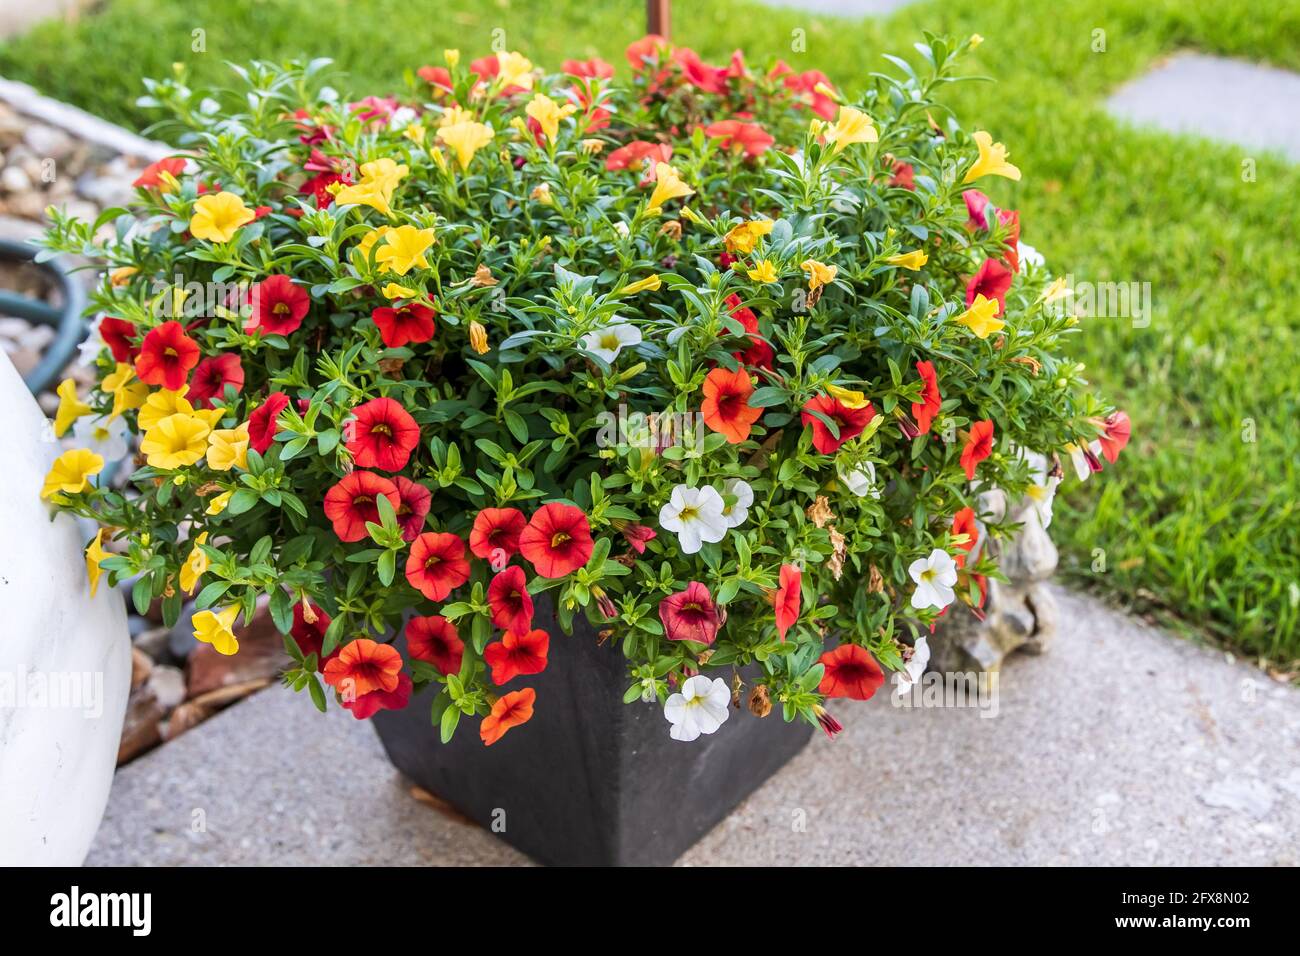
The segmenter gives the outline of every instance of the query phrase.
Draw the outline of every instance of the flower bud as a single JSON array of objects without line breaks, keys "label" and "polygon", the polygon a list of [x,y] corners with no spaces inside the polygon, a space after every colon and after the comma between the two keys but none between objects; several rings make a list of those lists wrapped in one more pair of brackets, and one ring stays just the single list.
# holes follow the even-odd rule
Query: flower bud
[{"label": "flower bud", "polygon": [[489,350],[486,328],[476,320],[472,320],[469,324],[469,338],[472,347],[477,354],[486,354]]}]

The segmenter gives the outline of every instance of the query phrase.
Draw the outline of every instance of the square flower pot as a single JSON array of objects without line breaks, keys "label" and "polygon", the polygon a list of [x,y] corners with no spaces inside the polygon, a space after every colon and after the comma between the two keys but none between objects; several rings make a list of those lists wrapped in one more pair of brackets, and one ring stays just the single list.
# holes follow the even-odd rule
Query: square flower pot
[{"label": "square flower pot", "polygon": [[[533,718],[487,748],[477,736],[477,720],[464,720],[450,743],[442,745],[429,714],[436,686],[413,697],[404,711],[382,711],[372,718],[389,758],[406,776],[542,863],[561,865],[669,865],[806,744],[813,729],[800,722],[785,724],[777,710],[760,720],[742,706],[714,733],[686,743],[669,738],[670,727],[658,703],[622,703],[628,683],[624,658],[619,649],[598,645],[596,630],[580,619],[570,637],[555,626],[549,598],[539,597],[535,622],[551,631],[548,666],[542,674],[514,679],[506,688],[532,687],[538,692]],[[731,668],[720,668],[711,675],[729,679]]]}]

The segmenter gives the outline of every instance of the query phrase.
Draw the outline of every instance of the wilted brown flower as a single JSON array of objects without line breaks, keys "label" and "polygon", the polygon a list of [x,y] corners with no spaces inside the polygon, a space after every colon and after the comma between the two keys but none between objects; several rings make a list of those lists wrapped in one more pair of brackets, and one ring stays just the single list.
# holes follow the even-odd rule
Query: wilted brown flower
[{"label": "wilted brown flower", "polygon": [[751,713],[760,718],[765,717],[772,711],[772,705],[766,685],[758,684],[752,689],[748,702],[748,706]]},{"label": "wilted brown flower", "polygon": [[842,576],[846,552],[846,537],[832,527],[829,531],[830,540],[834,550],[827,562],[828,569],[832,572],[834,580],[838,581]]},{"label": "wilted brown flower", "polygon": [[682,233],[682,225],[680,220],[668,220],[663,223],[658,231],[660,235],[664,235],[675,241],[680,240]]},{"label": "wilted brown flower", "polygon": [[808,517],[819,529],[823,528],[836,517],[829,507],[827,496],[818,495],[813,505],[806,509],[806,513]]},{"label": "wilted brown flower", "polygon": [[884,582],[881,573],[876,565],[872,563],[869,568],[869,576],[867,590],[871,593],[878,593],[884,591]]},{"label": "wilted brown flower", "polygon": [[484,264],[480,264],[477,268],[474,276],[471,280],[471,285],[486,287],[495,286],[498,281],[493,275],[490,269]]}]

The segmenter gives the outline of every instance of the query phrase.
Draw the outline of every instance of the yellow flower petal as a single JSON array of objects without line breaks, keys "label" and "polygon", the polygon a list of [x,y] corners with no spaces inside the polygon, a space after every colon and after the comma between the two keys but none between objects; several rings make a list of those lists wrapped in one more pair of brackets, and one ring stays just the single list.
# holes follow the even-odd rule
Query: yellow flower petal
[{"label": "yellow flower petal", "polygon": [[857,409],[865,407],[868,403],[866,395],[860,391],[847,389],[830,383],[826,388],[830,394],[840,400],[841,404],[850,409]]},{"label": "yellow flower petal", "polygon": [[54,432],[56,437],[62,437],[75,420],[91,412],[91,406],[78,399],[76,382],[69,378],[63,380],[56,389],[59,400],[54,422]]},{"label": "yellow flower petal", "polygon": [[846,147],[853,144],[878,142],[878,134],[869,115],[852,107],[842,105],[835,124],[825,130],[824,136],[827,143],[832,145],[832,155],[836,155]]},{"label": "yellow flower petal", "polygon": [[655,185],[647,209],[659,209],[665,202],[675,198],[681,198],[694,194],[695,190],[683,182],[675,168],[666,163],[658,162],[656,166],[656,178]]},{"label": "yellow flower petal", "polygon": [[626,296],[633,295],[645,291],[658,291],[662,285],[661,277],[656,273],[650,276],[632,283],[623,288],[621,295]]},{"label": "yellow flower petal", "polygon": [[247,458],[250,440],[248,423],[244,422],[232,429],[221,429],[212,431],[208,437],[207,461],[210,468],[220,471],[228,471],[234,467],[247,470]]},{"label": "yellow flower petal", "polygon": [[221,514],[226,509],[233,494],[233,490],[229,490],[213,497],[209,502],[205,510],[205,515],[214,516]]},{"label": "yellow flower petal", "polygon": [[207,449],[207,439],[212,427],[205,421],[193,414],[177,413],[161,419],[146,432],[140,444],[140,450],[144,454],[150,467],[166,470],[170,470],[194,464],[203,457]]},{"label": "yellow flower petal", "polygon": [[462,171],[466,172],[476,152],[494,139],[494,132],[490,126],[471,120],[463,120],[439,128],[437,138],[448,146],[456,155],[457,161]]},{"label": "yellow flower petal", "polygon": [[113,395],[114,403],[108,419],[113,420],[128,410],[139,408],[145,403],[149,395],[149,389],[146,384],[136,379],[133,367],[125,363],[117,363],[115,370],[104,378],[100,385],[101,391]]},{"label": "yellow flower petal", "polygon": [[778,276],[775,268],[773,264],[770,260],[765,259],[758,262],[754,268],[746,270],[748,277],[753,281],[761,283],[774,283],[778,281]]},{"label": "yellow flower petal", "polygon": [[928,261],[928,255],[923,251],[918,249],[910,252],[889,257],[885,261],[889,264],[914,271],[923,267]]},{"label": "yellow flower petal", "polygon": [[111,556],[102,546],[104,529],[100,527],[85,551],[85,557],[91,597],[95,597],[98,585],[103,572],[99,563],[104,559]]},{"label": "yellow flower petal", "polygon": [[210,566],[210,560],[201,547],[207,540],[209,533],[203,532],[194,541],[192,549],[180,571],[179,579],[182,590],[188,594],[193,593],[199,580]]},{"label": "yellow flower petal", "polygon": [[190,233],[196,238],[225,243],[231,240],[239,228],[255,219],[255,212],[246,206],[242,198],[234,194],[223,192],[201,196],[195,203],[189,226]]},{"label": "yellow flower petal", "polygon": [[770,233],[774,225],[771,220],[753,220],[733,227],[724,238],[724,246],[729,253],[747,255],[753,252],[758,239]]},{"label": "yellow flower petal", "polygon": [[62,454],[56,459],[46,477],[41,493],[41,498],[47,498],[56,493],[75,494],[84,491],[89,483],[89,479],[103,469],[105,459],[87,449],[73,449]]},{"label": "yellow flower petal", "polygon": [[979,293],[968,309],[955,318],[955,322],[968,327],[979,339],[985,339],[991,334],[999,331],[1005,326],[1005,322],[996,317],[1000,307],[996,299],[991,300]]},{"label": "yellow flower petal", "polygon": [[809,274],[809,291],[814,291],[834,281],[838,271],[837,266],[825,264],[810,258],[801,263],[801,269]]},{"label": "yellow flower petal", "polygon": [[990,134],[985,131],[978,131],[971,135],[979,151],[978,158],[967,173],[962,184],[967,184],[987,175],[1001,176],[1016,181],[1021,180],[1021,172],[1017,167],[1007,162],[1009,152],[1002,143],[994,143]]},{"label": "yellow flower petal", "polygon": [[570,102],[560,106],[545,94],[537,93],[525,108],[526,114],[537,122],[546,138],[554,143],[558,135],[559,125],[563,119],[577,112],[577,107]]},{"label": "yellow flower petal", "polygon": [[429,264],[423,253],[435,242],[435,233],[432,228],[418,229],[410,225],[404,225],[390,231],[387,235],[384,242],[375,252],[375,261],[383,270],[403,276],[417,265],[424,269],[429,269]]},{"label": "yellow flower petal", "polygon": [[194,637],[201,642],[211,644],[218,653],[228,656],[234,655],[238,651],[239,643],[233,632],[233,626],[240,610],[240,605],[232,605],[214,613],[210,610],[199,611],[192,619]]}]

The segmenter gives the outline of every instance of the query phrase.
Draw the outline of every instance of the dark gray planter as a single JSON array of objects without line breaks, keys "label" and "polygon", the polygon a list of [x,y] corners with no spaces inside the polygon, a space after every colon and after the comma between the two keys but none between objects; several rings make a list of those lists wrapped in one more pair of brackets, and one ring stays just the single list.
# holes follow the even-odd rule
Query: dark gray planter
[{"label": "dark gray planter", "polygon": [[[548,668],[540,675],[514,678],[506,690],[531,686],[538,692],[533,719],[486,748],[477,737],[477,720],[464,720],[450,744],[442,745],[430,720],[433,687],[414,697],[404,711],[382,711],[372,718],[390,760],[410,779],[466,814],[540,862],[561,865],[669,865],[808,743],[812,728],[800,722],[785,724],[777,707],[767,718],[757,719],[742,705],[717,732],[688,743],[673,740],[659,704],[621,703],[629,682],[621,652],[598,644],[594,628],[579,620],[571,637],[552,626]],[[537,627],[551,620],[549,600],[538,600]],[[731,668],[721,668],[711,676],[729,677]]]}]

